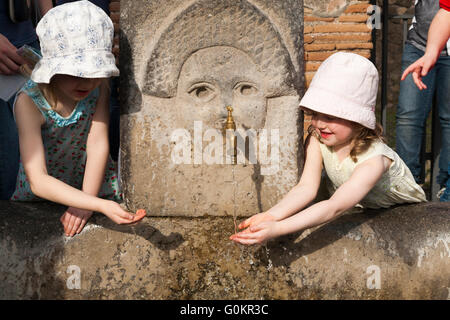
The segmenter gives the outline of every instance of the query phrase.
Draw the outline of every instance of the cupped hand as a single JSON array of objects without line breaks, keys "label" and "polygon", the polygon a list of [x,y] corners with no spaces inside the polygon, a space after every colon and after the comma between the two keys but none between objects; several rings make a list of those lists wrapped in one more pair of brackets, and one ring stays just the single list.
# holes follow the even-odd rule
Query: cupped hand
[{"label": "cupped hand", "polygon": [[264,221],[256,225],[249,227],[243,231],[236,234],[230,236],[230,240],[243,244],[248,245],[256,244],[260,244],[268,240],[279,236],[278,227],[278,222],[274,221]]},{"label": "cupped hand", "polygon": [[111,219],[113,221],[118,224],[125,224],[134,223],[139,221],[144,218],[146,214],[145,210],[141,209],[137,210],[135,215],[126,211],[117,203],[111,200],[107,200],[106,204],[101,212]]},{"label": "cupped hand", "polygon": [[88,220],[92,216],[92,211],[85,210],[73,207],[69,207],[63,215],[61,216],[60,220],[63,225],[65,234],[71,237],[81,232]]},{"label": "cupped hand", "polygon": [[262,212],[252,216],[241,223],[238,226],[239,229],[244,229],[253,226],[257,225],[262,222],[267,221],[276,221],[275,217],[266,212]]}]

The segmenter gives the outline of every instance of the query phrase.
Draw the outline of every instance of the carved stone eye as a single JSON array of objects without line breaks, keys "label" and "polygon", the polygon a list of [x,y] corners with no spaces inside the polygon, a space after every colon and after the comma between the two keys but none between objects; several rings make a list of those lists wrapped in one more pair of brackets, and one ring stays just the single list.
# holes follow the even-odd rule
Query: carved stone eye
[{"label": "carved stone eye", "polygon": [[248,83],[239,83],[239,84],[235,86],[235,90],[241,95],[246,96],[253,96],[257,94],[258,92],[258,90],[256,86],[252,84]]},{"label": "carved stone eye", "polygon": [[188,92],[191,96],[202,101],[208,101],[214,98],[215,94],[216,94],[214,89],[210,86],[205,84],[200,84],[193,86]]}]

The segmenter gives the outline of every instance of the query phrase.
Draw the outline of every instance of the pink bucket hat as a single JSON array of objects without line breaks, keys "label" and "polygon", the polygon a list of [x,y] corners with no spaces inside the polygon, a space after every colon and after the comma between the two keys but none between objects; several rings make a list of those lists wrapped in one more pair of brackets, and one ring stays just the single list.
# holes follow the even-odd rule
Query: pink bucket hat
[{"label": "pink bucket hat", "polygon": [[371,61],[359,55],[345,52],[338,52],[327,58],[321,65],[314,76],[312,81],[308,89],[300,102],[300,106],[304,107],[317,112],[356,122],[370,129],[375,129],[376,123],[375,109],[378,87],[378,73],[376,68]]},{"label": "pink bucket hat", "polygon": [[49,83],[51,78],[56,74],[63,74],[86,78],[106,78],[119,75],[119,71],[115,64],[115,58],[111,51],[113,39],[113,24],[110,18],[102,9],[88,1],[76,1],[56,6],[47,12],[37,25],[36,32],[40,40],[42,57],[33,69],[31,79],[37,83]]}]

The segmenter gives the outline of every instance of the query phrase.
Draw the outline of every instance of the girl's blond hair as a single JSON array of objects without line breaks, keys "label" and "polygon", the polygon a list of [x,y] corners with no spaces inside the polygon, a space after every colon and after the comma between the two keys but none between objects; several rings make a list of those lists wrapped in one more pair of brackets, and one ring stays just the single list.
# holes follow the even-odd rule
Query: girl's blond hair
[{"label": "girl's blond hair", "polygon": [[[383,135],[383,127],[377,122],[375,129],[371,129],[364,126],[355,122],[351,122],[354,126],[353,129],[355,134],[352,139],[353,146],[350,152],[350,156],[353,162],[357,163],[357,157],[367,151],[370,147],[374,141],[380,140],[385,143],[385,139]],[[316,137],[321,142],[321,137],[315,129],[315,127],[311,124],[308,128],[308,135],[312,135]]]}]

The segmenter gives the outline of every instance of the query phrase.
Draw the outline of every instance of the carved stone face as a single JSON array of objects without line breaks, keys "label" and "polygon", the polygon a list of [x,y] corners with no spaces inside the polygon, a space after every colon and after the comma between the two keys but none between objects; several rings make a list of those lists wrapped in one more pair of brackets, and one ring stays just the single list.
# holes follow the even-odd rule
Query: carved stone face
[{"label": "carved stone face", "polygon": [[266,104],[264,75],[260,72],[258,67],[246,53],[236,48],[225,46],[217,46],[199,50],[192,54],[185,62],[182,67],[179,75],[176,98],[176,108],[179,124],[184,127],[192,127],[194,121],[202,121],[204,126],[218,129],[222,129],[227,116],[226,106],[233,106],[233,117],[238,128],[249,128],[258,129],[264,127],[266,115]]}]

